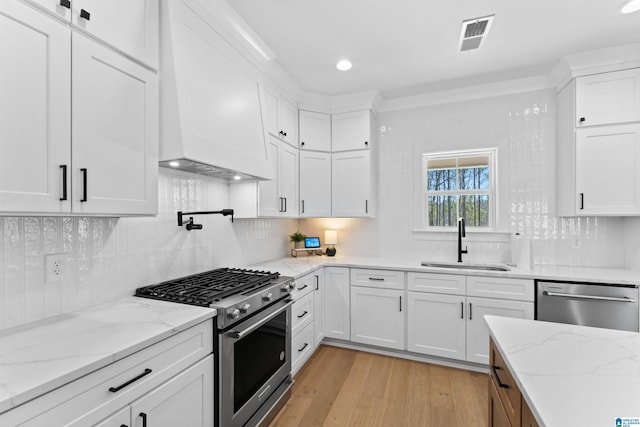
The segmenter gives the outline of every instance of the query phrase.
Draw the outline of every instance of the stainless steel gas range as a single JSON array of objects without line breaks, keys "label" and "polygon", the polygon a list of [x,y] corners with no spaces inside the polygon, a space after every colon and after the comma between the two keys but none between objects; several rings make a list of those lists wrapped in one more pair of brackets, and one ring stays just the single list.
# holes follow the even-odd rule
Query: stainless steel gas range
[{"label": "stainless steel gas range", "polygon": [[293,279],[269,272],[228,268],[222,268],[136,289],[136,296],[214,308],[218,310],[214,335],[214,349],[216,364],[217,397],[215,402],[217,427],[253,426],[266,424],[289,397],[291,385],[291,303],[290,293],[293,286]]}]

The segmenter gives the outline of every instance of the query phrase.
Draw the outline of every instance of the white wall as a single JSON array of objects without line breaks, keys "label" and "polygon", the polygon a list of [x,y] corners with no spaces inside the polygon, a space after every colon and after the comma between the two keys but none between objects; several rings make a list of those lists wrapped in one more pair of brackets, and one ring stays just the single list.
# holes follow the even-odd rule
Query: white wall
[{"label": "white wall", "polygon": [[339,235],[338,251],[342,254],[456,261],[457,246],[456,233],[417,233],[412,231],[420,226],[419,208],[421,153],[428,152],[490,147],[498,147],[498,230],[505,233],[490,236],[467,232],[469,254],[464,256],[465,261],[506,262],[510,260],[509,233],[518,232],[524,237],[532,239],[536,264],[624,267],[624,224],[621,218],[558,218],[554,216],[555,196],[555,92],[550,89],[532,91],[461,102],[402,109],[378,114],[379,172],[378,217],[374,219],[329,219],[301,220],[299,225],[302,232],[321,236],[324,228],[337,228]]},{"label": "white wall", "polygon": [[[228,207],[228,186],[216,179],[161,169],[159,180],[159,213],[157,217],[130,218],[52,217],[0,217],[0,329],[18,325],[82,308],[116,298],[133,294],[137,287],[223,266],[241,266],[288,255],[289,246],[287,235],[296,230],[296,220],[261,219],[232,221],[219,215],[196,216],[195,221],[204,225],[204,229],[189,231],[177,226],[176,211],[217,210]],[[57,282],[45,282],[44,254],[65,253],[64,280]]]}]

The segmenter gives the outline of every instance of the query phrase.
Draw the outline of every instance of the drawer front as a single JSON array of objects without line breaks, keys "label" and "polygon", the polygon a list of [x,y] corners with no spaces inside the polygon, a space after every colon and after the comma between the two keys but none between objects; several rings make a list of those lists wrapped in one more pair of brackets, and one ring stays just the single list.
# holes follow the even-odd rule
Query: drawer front
[{"label": "drawer front", "polygon": [[299,278],[294,281],[294,287],[291,293],[291,295],[295,301],[312,292],[314,288],[315,284],[315,278],[314,274],[308,274]]},{"label": "drawer front", "polygon": [[309,293],[296,301],[292,306],[292,336],[294,336],[301,330],[307,326],[313,319],[313,294]]},{"label": "drawer front", "polygon": [[[67,425],[71,426],[92,425],[100,421],[180,372],[207,355],[213,353],[213,321],[211,319],[187,330],[161,341],[134,354],[78,379],[0,416],[0,425],[35,426]],[[120,387],[136,377],[140,378],[114,392],[108,389]]]},{"label": "drawer front", "polygon": [[362,286],[379,288],[405,290],[405,279],[404,272],[400,271],[369,269],[360,269],[352,268],[350,271],[350,282],[352,286]]},{"label": "drawer front", "polygon": [[460,275],[439,274],[431,273],[422,273],[408,272],[408,290],[412,291],[438,293],[461,295],[466,295],[466,276]]},{"label": "drawer front", "polygon": [[313,323],[311,323],[294,336],[292,340],[292,374],[295,374],[304,364],[309,358],[313,352],[314,346],[314,334]]},{"label": "drawer front", "polygon": [[513,426],[520,426],[521,416],[521,393],[506,364],[492,339],[490,340],[490,379],[496,386],[498,396],[510,421]]},{"label": "drawer front", "polygon": [[467,276],[467,296],[473,296],[513,300],[528,301],[534,301],[534,280],[528,279],[507,278],[472,276]]}]

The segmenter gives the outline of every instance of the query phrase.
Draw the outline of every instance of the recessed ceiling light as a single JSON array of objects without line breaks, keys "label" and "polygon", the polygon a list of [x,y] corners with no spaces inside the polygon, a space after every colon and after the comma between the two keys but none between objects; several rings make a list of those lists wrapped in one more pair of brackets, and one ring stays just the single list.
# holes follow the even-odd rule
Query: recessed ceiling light
[{"label": "recessed ceiling light", "polygon": [[169,166],[174,167],[179,167],[180,165],[181,164],[177,161],[170,161],[169,164]]},{"label": "recessed ceiling light", "polygon": [[640,0],[630,0],[624,4],[621,10],[621,13],[626,14],[634,12],[640,10]]},{"label": "recessed ceiling light", "polygon": [[239,175],[235,175],[233,178],[235,179],[233,180],[240,180],[243,178]]},{"label": "recessed ceiling light", "polygon": [[346,60],[342,60],[337,63],[336,68],[341,71],[346,71],[351,69],[352,67],[352,63],[348,60],[344,59]]}]

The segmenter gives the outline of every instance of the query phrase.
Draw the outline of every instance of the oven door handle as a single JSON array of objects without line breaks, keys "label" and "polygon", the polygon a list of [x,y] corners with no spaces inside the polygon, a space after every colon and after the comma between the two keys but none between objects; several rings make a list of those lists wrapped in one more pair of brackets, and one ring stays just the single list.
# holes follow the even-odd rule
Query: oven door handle
[{"label": "oven door handle", "polygon": [[293,299],[285,299],[284,301],[286,304],[279,309],[273,313],[266,317],[256,324],[254,324],[243,330],[239,331],[232,331],[228,334],[232,337],[236,339],[241,339],[252,332],[259,328],[277,316],[290,307],[293,303]]},{"label": "oven door handle", "polygon": [[628,297],[620,297],[602,296],[579,294],[573,294],[563,293],[544,291],[544,295],[550,296],[561,297],[566,297],[580,299],[597,300],[608,301],[623,302],[634,303],[637,301]]}]

